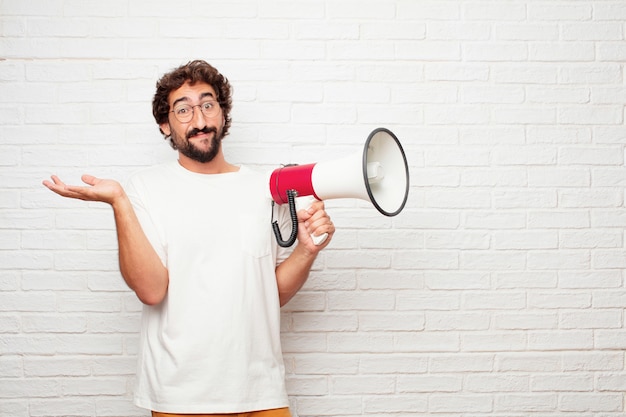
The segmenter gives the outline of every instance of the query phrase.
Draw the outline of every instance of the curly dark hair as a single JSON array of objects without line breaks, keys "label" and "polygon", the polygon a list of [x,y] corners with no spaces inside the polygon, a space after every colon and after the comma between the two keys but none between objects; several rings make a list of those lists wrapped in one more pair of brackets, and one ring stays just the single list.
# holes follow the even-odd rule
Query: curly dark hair
[{"label": "curly dark hair", "polygon": [[[153,115],[158,125],[168,122],[168,117],[170,110],[168,99],[170,93],[179,88],[187,81],[192,85],[198,82],[204,82],[212,86],[217,95],[216,99],[219,103],[224,116],[224,120],[223,135],[226,136],[232,121],[230,114],[232,107],[232,89],[228,79],[224,76],[215,68],[203,60],[194,60],[171,71],[162,76],[160,80],[156,82],[156,92],[152,100]],[[159,126],[159,129],[167,140],[168,137]]]}]

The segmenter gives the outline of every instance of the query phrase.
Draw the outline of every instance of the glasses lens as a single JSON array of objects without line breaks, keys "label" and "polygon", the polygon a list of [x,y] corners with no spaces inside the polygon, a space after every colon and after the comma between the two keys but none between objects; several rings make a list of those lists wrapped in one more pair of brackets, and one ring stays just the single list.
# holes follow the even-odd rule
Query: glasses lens
[{"label": "glasses lens", "polygon": [[173,111],[176,117],[181,123],[185,123],[191,120],[193,115],[193,107],[189,105],[182,105],[175,107]]},{"label": "glasses lens", "polygon": [[212,117],[216,115],[219,108],[216,102],[214,101],[207,101],[200,104],[200,108],[204,116],[208,117]]}]

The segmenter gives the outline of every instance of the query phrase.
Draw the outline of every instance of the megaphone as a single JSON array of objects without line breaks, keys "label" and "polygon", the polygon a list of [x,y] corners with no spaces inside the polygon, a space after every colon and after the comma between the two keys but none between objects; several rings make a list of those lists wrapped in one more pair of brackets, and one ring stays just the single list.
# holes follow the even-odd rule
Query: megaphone
[{"label": "megaphone", "polygon": [[[398,138],[387,128],[377,128],[369,134],[362,151],[337,160],[301,165],[288,165],[274,170],[269,177],[269,189],[273,201],[278,204],[284,204],[297,197],[307,196],[311,199],[323,200],[341,198],[355,198],[368,201],[384,216],[395,216],[401,212],[407,202],[409,187],[409,174],[406,156]],[[285,243],[277,232],[276,238],[281,246],[291,246],[295,240],[296,234],[293,229],[297,227],[297,218],[292,229],[292,237]],[[292,212],[292,221],[294,218],[295,208]]]}]

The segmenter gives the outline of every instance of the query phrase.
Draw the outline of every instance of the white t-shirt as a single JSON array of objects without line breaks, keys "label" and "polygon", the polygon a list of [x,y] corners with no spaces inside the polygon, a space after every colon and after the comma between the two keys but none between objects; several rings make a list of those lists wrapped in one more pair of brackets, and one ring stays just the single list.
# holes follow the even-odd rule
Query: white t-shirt
[{"label": "white t-shirt", "polygon": [[[288,251],[277,245],[271,229],[272,207],[265,176],[243,166],[238,172],[210,175],[189,172],[175,161],[141,171],[131,177],[126,189],[143,229],[169,273],[169,286],[165,300],[157,306],[144,306],[143,310],[135,405],[152,410],[173,413],[232,413],[286,407],[288,402],[284,381],[284,368],[280,343],[280,311],[275,271],[275,266],[287,257]],[[286,235],[289,231],[286,205],[274,208]]]}]

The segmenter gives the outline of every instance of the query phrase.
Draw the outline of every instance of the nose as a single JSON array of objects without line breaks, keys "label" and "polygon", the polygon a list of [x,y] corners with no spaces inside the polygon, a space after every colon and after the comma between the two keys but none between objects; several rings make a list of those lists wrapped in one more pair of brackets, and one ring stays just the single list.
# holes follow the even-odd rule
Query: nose
[{"label": "nose", "polygon": [[206,125],[206,120],[201,110],[200,109],[199,105],[193,107],[192,119],[190,123],[191,123],[193,127],[198,129],[202,129],[207,126]]}]

